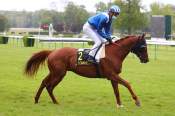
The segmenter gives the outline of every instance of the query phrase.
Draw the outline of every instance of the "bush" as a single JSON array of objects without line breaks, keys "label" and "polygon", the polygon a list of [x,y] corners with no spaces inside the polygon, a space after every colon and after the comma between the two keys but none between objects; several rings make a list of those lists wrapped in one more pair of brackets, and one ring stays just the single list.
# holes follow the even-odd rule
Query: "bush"
[{"label": "bush", "polygon": [[7,44],[8,42],[8,37],[2,36],[0,36],[0,44]]},{"label": "bush", "polygon": [[90,41],[89,40],[88,45],[94,45],[94,41]]},{"label": "bush", "polygon": [[28,38],[33,36],[25,36],[21,39],[23,39],[24,47],[33,47],[35,42],[35,39],[31,38]]}]

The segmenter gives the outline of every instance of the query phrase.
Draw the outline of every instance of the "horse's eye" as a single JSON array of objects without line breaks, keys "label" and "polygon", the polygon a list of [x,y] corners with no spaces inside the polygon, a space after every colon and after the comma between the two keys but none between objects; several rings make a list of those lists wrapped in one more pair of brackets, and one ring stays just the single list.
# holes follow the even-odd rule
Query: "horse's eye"
[{"label": "horse's eye", "polygon": [[140,51],[140,53],[144,51],[145,48],[144,47],[140,47],[138,50],[139,53]]}]

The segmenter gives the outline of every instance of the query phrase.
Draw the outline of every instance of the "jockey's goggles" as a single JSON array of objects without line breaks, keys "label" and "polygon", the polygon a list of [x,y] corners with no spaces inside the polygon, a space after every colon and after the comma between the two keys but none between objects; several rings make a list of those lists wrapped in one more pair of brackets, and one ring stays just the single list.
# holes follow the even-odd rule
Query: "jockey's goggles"
[{"label": "jockey's goggles", "polygon": [[121,13],[115,12],[113,12],[114,16],[118,17],[117,16]]}]

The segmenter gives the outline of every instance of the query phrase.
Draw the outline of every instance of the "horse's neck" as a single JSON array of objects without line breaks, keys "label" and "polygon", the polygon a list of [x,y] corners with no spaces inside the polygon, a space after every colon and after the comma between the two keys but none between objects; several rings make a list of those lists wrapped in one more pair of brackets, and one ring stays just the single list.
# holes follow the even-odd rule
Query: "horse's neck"
[{"label": "horse's neck", "polygon": [[137,38],[135,37],[129,37],[131,38],[127,38],[120,41],[115,44],[118,44],[118,46],[114,46],[117,48],[115,48],[116,50],[115,55],[116,53],[116,56],[120,57],[121,60],[124,60],[127,55],[128,55],[132,48],[135,44],[137,42]]}]

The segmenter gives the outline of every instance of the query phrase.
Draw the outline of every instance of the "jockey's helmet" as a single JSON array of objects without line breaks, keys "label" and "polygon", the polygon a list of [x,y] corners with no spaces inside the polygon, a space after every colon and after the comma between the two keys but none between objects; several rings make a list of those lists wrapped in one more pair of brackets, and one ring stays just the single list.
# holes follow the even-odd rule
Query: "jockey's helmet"
[{"label": "jockey's helmet", "polygon": [[116,16],[120,14],[120,10],[121,11],[119,6],[115,5],[113,5],[109,8],[109,12],[113,12]]}]

